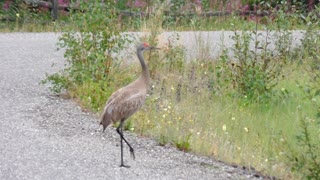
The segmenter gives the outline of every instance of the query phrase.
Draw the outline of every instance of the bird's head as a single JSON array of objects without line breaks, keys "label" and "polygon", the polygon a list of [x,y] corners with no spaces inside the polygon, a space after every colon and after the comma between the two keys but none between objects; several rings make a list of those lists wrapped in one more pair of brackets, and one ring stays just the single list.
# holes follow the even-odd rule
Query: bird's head
[{"label": "bird's head", "polygon": [[138,46],[138,51],[142,51],[156,49],[160,49],[149,45],[149,44],[145,42],[141,44]]}]

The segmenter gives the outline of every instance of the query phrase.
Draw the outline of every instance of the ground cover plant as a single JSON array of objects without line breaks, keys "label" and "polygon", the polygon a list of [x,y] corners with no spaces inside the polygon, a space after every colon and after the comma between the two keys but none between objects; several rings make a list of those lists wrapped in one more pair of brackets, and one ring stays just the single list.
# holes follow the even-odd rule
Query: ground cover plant
[{"label": "ground cover plant", "polygon": [[[265,174],[285,179],[319,179],[319,97],[320,93],[319,72],[319,40],[317,12],[304,15],[287,13],[284,8],[277,11],[278,16],[263,23],[232,17],[226,21],[226,26],[235,33],[231,36],[235,43],[230,49],[223,49],[218,59],[210,59],[207,44],[198,42],[203,50],[195,59],[188,62],[185,59],[186,53],[184,47],[179,44],[179,33],[174,33],[169,37],[170,41],[161,51],[146,54],[151,75],[153,80],[145,106],[127,122],[125,129],[146,136],[152,136],[162,145],[170,144],[183,151],[189,151],[261,171]],[[95,4],[84,4],[93,11],[80,13],[71,12],[70,17],[71,24],[62,35],[58,46],[65,49],[66,66],[62,71],[48,76],[44,82],[52,82],[52,90],[56,92],[67,90],[71,97],[78,99],[82,106],[96,112],[101,112],[103,106],[110,93],[134,79],[141,72],[138,64],[123,65],[123,60],[111,55],[117,54],[126,43],[130,43],[131,37],[121,38],[120,33],[125,25],[118,21],[115,5],[109,0],[108,8]],[[210,29],[217,19],[210,21],[205,21],[195,18],[176,21],[167,20],[161,13],[161,5],[159,5],[159,13],[146,19],[140,19],[134,29],[150,33],[141,39],[155,45],[159,43],[158,35],[170,27],[176,30],[183,26],[195,30],[202,25]],[[291,29],[302,26],[306,28],[301,46],[292,47]],[[271,41],[276,45],[271,48]],[[258,30],[264,30],[264,35]],[[268,4],[262,7],[268,8]]]}]

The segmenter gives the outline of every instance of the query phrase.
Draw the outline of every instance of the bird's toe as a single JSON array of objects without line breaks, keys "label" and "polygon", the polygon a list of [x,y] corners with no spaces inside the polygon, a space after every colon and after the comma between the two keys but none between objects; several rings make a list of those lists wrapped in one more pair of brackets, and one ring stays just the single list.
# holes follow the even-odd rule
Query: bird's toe
[{"label": "bird's toe", "polygon": [[130,168],[130,166],[122,164],[121,163],[120,167],[129,168]]}]

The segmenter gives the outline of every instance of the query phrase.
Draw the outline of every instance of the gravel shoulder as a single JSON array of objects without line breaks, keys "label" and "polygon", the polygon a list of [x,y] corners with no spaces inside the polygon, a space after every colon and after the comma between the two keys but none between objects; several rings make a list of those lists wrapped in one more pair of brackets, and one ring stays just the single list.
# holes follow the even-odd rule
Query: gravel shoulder
[{"label": "gravel shoulder", "polygon": [[[0,140],[0,179],[12,180],[17,179],[146,179],[256,179],[257,177],[244,170],[227,165],[210,158],[182,152],[170,147],[160,147],[152,139],[141,137],[131,133],[124,133],[135,149],[136,161],[130,158],[129,149],[125,149],[124,159],[126,164],[132,168],[119,168],[120,156],[119,137],[114,128],[110,127],[102,134],[102,129],[98,124],[99,119],[94,115],[83,111],[74,101],[54,96],[48,91],[48,87],[38,84],[45,77],[45,73],[55,72],[63,66],[63,52],[56,50],[55,44],[59,35],[52,33],[0,33]],[[59,65],[51,68],[52,63]]]}]

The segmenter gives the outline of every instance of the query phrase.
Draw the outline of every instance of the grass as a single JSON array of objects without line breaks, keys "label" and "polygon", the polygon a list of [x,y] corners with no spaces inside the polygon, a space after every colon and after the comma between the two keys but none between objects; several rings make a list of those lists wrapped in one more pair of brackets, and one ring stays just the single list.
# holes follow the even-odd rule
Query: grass
[{"label": "grass", "polygon": [[[284,89],[288,92],[287,97],[273,97],[271,104],[254,104],[246,105],[243,100],[239,100],[223,95],[212,95],[212,91],[206,87],[200,88],[194,91],[186,87],[181,90],[181,99],[178,103],[176,96],[176,90],[179,85],[174,74],[163,77],[165,81],[154,86],[152,95],[148,97],[147,102],[143,109],[131,118],[131,123],[134,131],[142,135],[152,136],[163,143],[163,139],[174,145],[188,142],[187,149],[195,153],[214,157],[227,162],[239,164],[248,167],[253,167],[267,174],[274,175],[278,177],[287,177],[292,176],[287,166],[283,165],[283,160],[286,149],[286,143],[292,144],[296,141],[295,136],[299,130],[300,117],[317,113],[313,110],[311,103],[305,99],[304,95],[297,87],[296,80],[305,81],[305,77],[300,76],[301,72],[298,71],[291,74],[289,79],[284,80],[276,87],[280,91]],[[203,69],[198,67],[197,71],[203,71]],[[194,84],[200,83],[198,79]],[[162,94],[164,88],[166,95]]]}]

